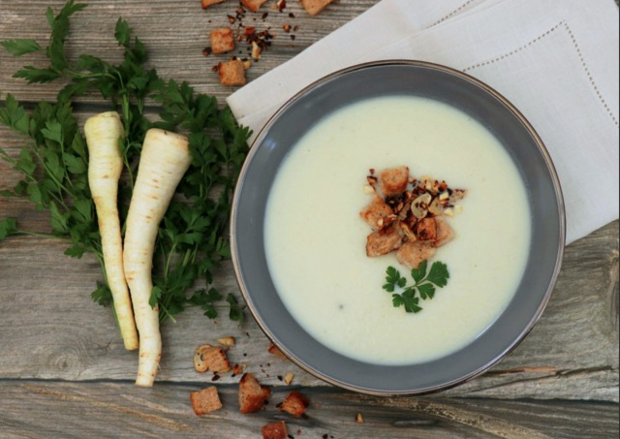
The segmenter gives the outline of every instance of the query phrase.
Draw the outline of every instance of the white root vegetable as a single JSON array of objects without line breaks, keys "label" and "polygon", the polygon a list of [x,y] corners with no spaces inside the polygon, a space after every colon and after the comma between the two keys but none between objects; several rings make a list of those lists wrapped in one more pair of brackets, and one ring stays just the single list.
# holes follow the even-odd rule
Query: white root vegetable
[{"label": "white root vegetable", "polygon": [[106,112],[88,119],[84,128],[89,154],[88,180],[93,200],[97,211],[105,268],[109,287],[113,297],[114,307],[121,334],[126,349],[131,350],[137,349],[139,344],[128,287],[126,282],[123,263],[123,253],[120,223],[117,204],[118,186],[120,176],[123,169],[123,161],[118,144],[119,137],[123,135],[123,127],[117,112]]},{"label": "white root vegetable", "polygon": [[159,308],[153,309],[149,303],[153,287],[152,278],[152,268],[154,248],[158,232],[158,227],[169,205],[177,186],[191,163],[191,156],[189,152],[187,137],[157,129],[152,129],[147,132],[141,155],[139,170],[133,193],[128,215],[124,251],[124,261],[125,271],[133,302],[135,317],[140,337],[139,366],[136,384],[147,388],[153,385],[161,356],[161,336],[159,328]]}]

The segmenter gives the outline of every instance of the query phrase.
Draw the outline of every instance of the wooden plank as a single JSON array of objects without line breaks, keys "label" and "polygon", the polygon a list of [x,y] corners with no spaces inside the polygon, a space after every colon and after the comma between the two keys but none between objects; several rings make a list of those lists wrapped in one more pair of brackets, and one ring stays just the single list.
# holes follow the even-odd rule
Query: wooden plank
[{"label": "wooden plank", "polygon": [[[50,240],[28,237],[15,237],[0,245],[0,353],[0,377],[76,380],[110,379],[132,380],[136,370],[136,355],[125,351],[119,338],[110,310],[101,308],[90,300],[89,294],[100,275],[96,261],[90,257],[75,261],[62,257],[63,244]],[[527,340],[490,373],[481,378],[449,392],[452,396],[479,396],[509,398],[562,398],[618,401],[618,346],[617,307],[618,279],[617,224],[613,224],[568,249],[565,268],[548,310]],[[181,316],[177,324],[167,323],[163,329],[165,347],[159,379],[165,381],[208,382],[212,377],[198,374],[193,370],[192,352],[197,345],[230,335],[237,336],[240,344],[229,352],[232,362],[247,363],[249,368],[270,384],[281,384],[277,377],[292,371],[297,374],[296,383],[305,386],[319,386],[321,382],[302,372],[291,364],[277,359],[267,353],[269,343],[250,317],[241,329],[225,318],[213,323],[196,310],[190,310]],[[238,293],[230,265],[225,265],[216,281],[223,293]],[[231,376],[223,376],[222,383],[234,382]]]},{"label": "wooden plank", "polygon": [[[286,420],[293,438],[313,438],[328,437],[336,439],[383,438],[454,439],[535,439],[604,438],[617,437],[619,406],[602,403],[501,401],[424,398],[374,398],[326,389],[303,390],[313,402],[306,419],[294,419],[277,411],[274,406],[283,400],[287,393],[276,390],[265,410],[245,417],[238,412],[236,386],[219,387],[224,409],[200,418],[194,415],[189,402],[189,392],[201,389],[192,385],[168,385],[147,389],[138,389],[126,383],[53,383],[23,381],[17,382],[0,382],[0,428],[3,438],[46,438],[50,437],[77,438],[89,437],[108,438],[140,437],[157,438],[189,438],[202,437],[228,439],[259,437],[262,425],[279,420]],[[355,422],[356,413],[363,413],[364,424]]]},{"label": "wooden plank", "polygon": [[[114,26],[119,16],[125,17],[148,48],[152,62],[162,77],[189,81],[200,91],[215,95],[222,101],[232,90],[219,85],[218,75],[210,69],[220,61],[228,59],[229,55],[203,57],[202,50],[209,45],[208,38],[210,31],[216,28],[231,26],[226,15],[233,14],[239,2],[229,1],[212,6],[205,12],[201,9],[199,0],[154,1],[147,2],[136,0],[113,2],[106,0],[87,1],[90,7],[75,17],[68,48],[71,61],[84,52],[114,62],[121,60],[121,53],[114,39]],[[271,1],[256,13],[248,12],[243,22],[248,26],[256,26],[258,31],[270,28],[275,36],[272,47],[248,73],[248,80],[254,79],[291,58],[311,44],[335,30],[380,0],[348,0],[331,5],[320,17],[310,17],[301,7],[298,1],[290,1],[283,14],[271,8],[275,1]],[[45,10],[48,4],[57,10],[64,4],[64,0],[56,0],[44,3],[15,0],[3,0],[0,12],[0,39],[33,38],[44,44],[50,35],[45,15]],[[24,81],[10,77],[24,65],[46,66],[43,53],[33,54],[17,59],[0,49],[0,91],[14,93],[18,98],[34,101],[54,99],[60,85],[27,86]],[[281,29],[286,22],[299,28],[294,41]],[[247,56],[246,43],[239,45],[235,55]],[[269,15],[263,22],[262,14],[267,11]],[[290,18],[288,13],[293,13],[296,18]]]}]

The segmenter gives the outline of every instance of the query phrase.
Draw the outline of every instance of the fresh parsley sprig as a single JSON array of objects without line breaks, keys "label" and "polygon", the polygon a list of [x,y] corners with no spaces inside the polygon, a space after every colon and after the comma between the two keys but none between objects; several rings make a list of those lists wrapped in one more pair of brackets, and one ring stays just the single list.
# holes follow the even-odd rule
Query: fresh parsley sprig
[{"label": "fresh parsley sprig", "polygon": [[383,287],[384,290],[392,294],[393,307],[398,308],[404,306],[406,313],[420,313],[423,309],[420,304],[420,301],[432,300],[435,296],[436,292],[436,288],[443,288],[447,286],[450,275],[446,264],[439,262],[433,263],[429,273],[428,266],[428,261],[424,261],[410,272],[414,283],[408,287],[408,279],[402,276],[400,272],[393,267],[389,267],[386,271],[386,283]]},{"label": "fresh parsley sprig", "polygon": [[[139,38],[133,37],[129,24],[121,18],[116,24],[114,36],[123,51],[123,61],[117,66],[90,55],[80,55],[75,63],[70,63],[65,48],[71,16],[87,6],[69,0],[57,15],[48,7],[46,15],[52,32],[45,53],[50,65],[43,67],[25,66],[14,75],[31,83],[46,83],[61,79],[70,81],[58,94],[56,103],[41,102],[30,114],[9,93],[0,112],[0,122],[22,136],[25,144],[18,158],[13,158],[0,147],[0,157],[22,174],[22,180],[10,191],[2,191],[1,196],[28,198],[39,210],[50,210],[54,237],[69,240],[73,244],[64,254],[79,258],[89,251],[97,257],[105,274],[96,214],[88,186],[87,172],[88,152],[74,116],[71,99],[97,91],[121,116],[126,131],[118,144],[124,159],[127,183],[122,182],[119,191],[119,208],[121,223],[125,222],[140,150],[147,130],[154,126],[189,134],[192,163],[160,227],[155,255],[154,286],[151,299],[151,306],[159,305],[161,320],[172,319],[188,306],[199,306],[209,318],[215,318],[223,296],[213,287],[214,271],[230,254],[227,231],[233,188],[248,149],[249,129],[238,126],[229,109],[219,109],[216,98],[195,92],[188,84],[160,80],[155,70],[146,70],[147,50]],[[0,43],[11,54],[18,56],[44,50],[35,40],[8,40]],[[23,234],[41,236],[45,234],[21,230],[14,218],[0,220],[0,241],[8,236]],[[98,282],[92,298],[101,305],[111,305],[112,297],[107,284]],[[233,295],[229,294],[226,299],[230,319],[240,322],[244,319],[242,309]],[[153,124],[145,116],[145,101],[150,98],[160,105],[160,121]],[[208,287],[190,292],[201,278]]]}]

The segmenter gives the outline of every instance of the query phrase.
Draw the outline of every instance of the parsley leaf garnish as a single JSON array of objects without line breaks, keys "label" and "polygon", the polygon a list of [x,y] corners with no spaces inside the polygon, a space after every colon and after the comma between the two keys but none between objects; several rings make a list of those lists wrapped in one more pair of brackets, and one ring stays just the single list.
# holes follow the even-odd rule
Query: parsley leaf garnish
[{"label": "parsley leaf garnish", "polygon": [[[13,157],[0,148],[0,158],[22,174],[22,180],[11,190],[1,192],[0,196],[27,198],[34,204],[36,210],[49,210],[53,234],[47,235],[21,230],[14,219],[0,219],[0,241],[12,235],[33,235],[60,238],[70,243],[65,255],[79,259],[88,252],[95,255],[105,273],[96,213],[88,185],[88,152],[70,102],[75,97],[97,93],[120,113],[125,135],[119,139],[119,147],[124,158],[126,179],[119,184],[119,208],[121,224],[125,222],[143,140],[148,129],[155,127],[188,133],[193,160],[160,226],[154,257],[153,287],[150,304],[159,308],[161,321],[172,318],[189,306],[200,307],[208,318],[217,318],[217,308],[227,309],[231,320],[242,322],[243,310],[231,293],[224,304],[218,305],[225,298],[213,287],[214,273],[224,259],[229,259],[228,224],[234,186],[248,150],[249,129],[239,126],[229,109],[220,109],[215,97],[198,93],[188,84],[160,78],[156,71],[145,66],[148,56],[145,45],[132,34],[130,23],[119,17],[113,33],[123,56],[117,65],[87,54],[80,55],[74,63],[65,53],[65,44],[69,34],[70,17],[87,6],[69,0],[56,16],[50,6],[45,14],[52,31],[45,53],[50,65],[42,67],[25,66],[13,76],[31,83],[45,83],[61,79],[68,83],[58,94],[56,103],[40,102],[29,112],[9,93],[0,108],[0,124],[7,126],[24,139],[24,145],[18,157]],[[35,40],[8,40],[0,43],[11,55],[20,56],[43,49]],[[112,304],[112,296],[106,283],[98,283],[92,299],[102,305]],[[160,121],[152,122],[145,116],[145,102],[148,97],[159,107]],[[198,283],[206,284],[206,288],[195,288]]]},{"label": "parsley leaf garnish", "polygon": [[[438,262],[433,263],[429,273],[428,266],[428,261],[423,261],[419,266],[411,270],[411,276],[414,282],[412,286],[407,285],[408,281],[405,277],[401,276],[400,272],[393,267],[389,267],[386,271],[386,283],[383,287],[384,290],[392,294],[392,301],[395,308],[404,307],[407,313],[420,313],[423,309],[420,305],[420,301],[432,300],[435,296],[437,288],[443,288],[447,286],[450,276],[446,263]],[[398,290],[402,291],[400,293],[396,292]]]}]

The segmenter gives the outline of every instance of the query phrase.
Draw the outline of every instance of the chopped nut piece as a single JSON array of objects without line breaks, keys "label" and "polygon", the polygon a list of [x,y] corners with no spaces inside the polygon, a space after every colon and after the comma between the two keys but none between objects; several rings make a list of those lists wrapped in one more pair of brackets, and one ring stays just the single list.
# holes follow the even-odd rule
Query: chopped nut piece
[{"label": "chopped nut piece", "polygon": [[301,4],[310,15],[317,15],[321,13],[327,6],[336,0],[301,0]]},{"label": "chopped nut piece", "polygon": [[447,192],[442,192],[439,197],[440,200],[448,200],[450,197],[449,193]]},{"label": "chopped nut piece", "polygon": [[246,71],[250,69],[252,65],[252,62],[249,60],[247,60],[243,62],[244,68]]},{"label": "chopped nut piece", "polygon": [[219,410],[223,407],[219,397],[218,392],[216,387],[212,387],[196,392],[190,392],[190,400],[195,413],[195,414],[199,416]]},{"label": "chopped nut piece", "polygon": [[364,421],[363,417],[361,413],[358,413],[356,416],[356,421],[358,424],[362,424]]},{"label": "chopped nut piece", "polygon": [[207,9],[208,7],[221,2],[226,1],[224,0],[201,0],[202,9]]},{"label": "chopped nut piece", "polygon": [[283,25],[283,28],[286,33],[290,33],[290,32],[292,28],[292,27],[289,23]]},{"label": "chopped nut piece", "polygon": [[377,195],[373,199],[371,203],[360,213],[361,218],[371,226],[375,230],[379,230],[382,226],[379,225],[379,221],[388,217],[393,214],[392,210],[385,202],[382,198]]},{"label": "chopped nut piece", "polygon": [[417,241],[417,242],[408,243],[402,246],[398,251],[396,255],[399,263],[410,269],[418,267],[420,263],[431,258],[436,254],[436,250],[431,243],[425,243]]},{"label": "chopped nut piece", "polygon": [[215,54],[220,54],[232,51],[235,47],[235,43],[232,30],[231,28],[220,28],[211,32],[210,36],[212,52]]},{"label": "chopped nut piece", "polygon": [[251,55],[254,60],[258,60],[261,59],[261,54],[262,50],[260,46],[255,42],[252,42],[252,48]]},{"label": "chopped nut piece", "polygon": [[286,385],[291,385],[291,382],[292,384],[294,378],[294,374],[293,373],[289,373],[284,377],[284,381]]},{"label": "chopped nut piece", "polygon": [[262,429],[263,439],[287,439],[288,435],[288,430],[285,422],[282,421],[266,425]]},{"label": "chopped nut piece", "polygon": [[268,350],[269,353],[279,358],[284,360],[288,360],[288,357],[278,348],[273,344],[271,344]]},{"label": "chopped nut piece", "polygon": [[437,238],[437,221],[433,218],[426,218],[418,222],[416,229],[416,235],[419,241],[435,241]]},{"label": "chopped nut piece", "polygon": [[241,0],[241,3],[248,9],[253,12],[257,12],[262,5],[268,1],[266,0]]},{"label": "chopped nut piece", "polygon": [[294,391],[287,396],[282,404],[278,408],[279,410],[290,414],[296,417],[301,417],[305,413],[310,404],[309,398],[298,392]]},{"label": "chopped nut piece", "polygon": [[457,205],[455,208],[455,213],[458,214],[462,214],[464,211],[464,206],[460,205]]},{"label": "chopped nut piece", "polygon": [[409,167],[400,167],[393,169],[389,169],[380,173],[379,177],[380,187],[382,192],[385,197],[390,197],[399,195],[406,191],[409,177]]},{"label": "chopped nut piece", "polygon": [[220,78],[220,82],[225,86],[242,86],[246,84],[245,72],[244,63],[240,60],[235,60],[224,63],[220,63],[218,67],[219,74]]},{"label": "chopped nut piece", "polygon": [[433,216],[439,216],[443,214],[443,206],[442,208],[440,197],[436,197],[432,202],[428,210]]},{"label": "chopped nut piece", "polygon": [[260,384],[253,374],[247,372],[241,379],[239,387],[239,404],[241,413],[245,414],[258,412],[263,406],[271,394],[271,390],[267,387],[261,386]]},{"label": "chopped nut piece", "polygon": [[401,247],[402,243],[402,237],[399,223],[396,223],[395,225],[385,230],[375,232],[368,236],[366,250],[368,257],[379,257],[390,253]]},{"label": "chopped nut piece", "polygon": [[197,372],[203,373],[209,370],[215,373],[223,373],[231,370],[230,364],[226,355],[221,347],[216,347],[206,344],[196,348],[194,356],[194,365]]},{"label": "chopped nut piece", "polygon": [[233,347],[236,345],[236,341],[235,337],[229,336],[230,337],[226,337],[218,339],[218,343],[219,343],[224,346],[229,347]]},{"label": "chopped nut piece", "polygon": [[370,195],[375,193],[375,190],[373,186],[369,185],[365,185],[363,189],[365,195]]},{"label": "chopped nut piece", "polygon": [[454,217],[454,213],[455,213],[453,209],[451,208],[449,208],[444,211],[444,214],[449,217]]}]

